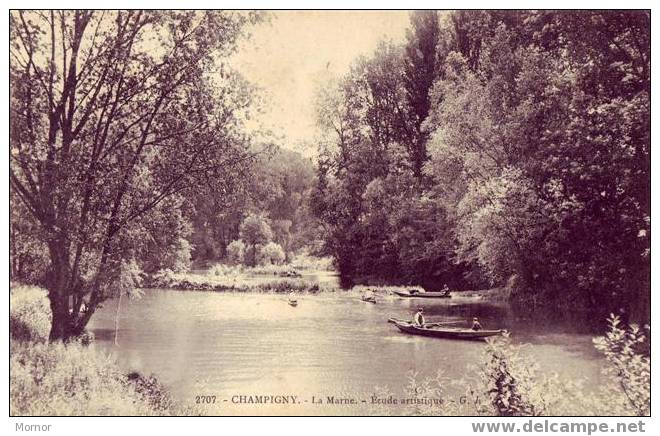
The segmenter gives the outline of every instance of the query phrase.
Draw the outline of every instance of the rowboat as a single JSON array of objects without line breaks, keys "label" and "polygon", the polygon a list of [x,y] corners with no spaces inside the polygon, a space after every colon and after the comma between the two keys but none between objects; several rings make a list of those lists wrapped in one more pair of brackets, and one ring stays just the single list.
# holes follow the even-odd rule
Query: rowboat
[{"label": "rowboat", "polygon": [[297,300],[288,300],[288,304],[293,307],[296,307],[298,303]]},{"label": "rowboat", "polygon": [[422,327],[414,325],[408,321],[392,320],[392,321],[402,332],[410,334],[426,336],[449,339],[472,340],[479,340],[502,334],[504,330],[475,330],[463,328],[440,326]]},{"label": "rowboat", "polygon": [[397,295],[401,297],[408,298],[451,298],[451,293],[443,291],[439,292],[422,292],[414,290],[412,291],[396,291],[392,291]]},{"label": "rowboat", "polygon": [[[429,322],[425,322],[425,326],[428,327],[444,326],[461,324],[465,325],[466,321],[462,320],[454,320],[452,321],[445,321]],[[409,321],[403,319],[391,317],[388,320],[389,323],[409,323]]]}]

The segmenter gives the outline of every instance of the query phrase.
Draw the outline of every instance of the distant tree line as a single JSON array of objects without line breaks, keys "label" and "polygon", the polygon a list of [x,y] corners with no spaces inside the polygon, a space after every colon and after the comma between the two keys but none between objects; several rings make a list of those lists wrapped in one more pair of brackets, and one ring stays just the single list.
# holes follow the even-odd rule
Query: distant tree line
[{"label": "distant tree line", "polygon": [[239,241],[248,245],[242,230],[246,223],[267,227],[267,236],[258,241],[257,245],[276,244],[284,251],[285,260],[289,260],[292,254],[303,249],[318,251],[321,245],[319,225],[310,208],[310,198],[316,177],[312,160],[296,152],[273,146],[260,153],[249,168],[245,168],[239,185],[221,192],[210,192],[192,196],[189,214],[191,227],[189,239],[193,246],[192,259],[199,262],[214,261],[254,264],[256,260],[253,245],[245,247],[245,257],[240,256],[240,262],[236,256],[239,245],[234,244],[234,252],[228,250],[232,242]]},{"label": "distant tree line", "polygon": [[326,251],[334,256],[341,274],[356,279],[397,281],[437,286],[446,283],[453,287],[506,286],[513,300],[528,306],[545,305],[566,309],[631,310],[649,307],[650,248],[650,14],[646,11],[424,11],[411,13],[411,25],[404,45],[382,42],[371,56],[358,59],[347,75],[317,93],[318,123],[324,133],[320,139],[317,182],[311,203],[315,214],[323,224]]}]

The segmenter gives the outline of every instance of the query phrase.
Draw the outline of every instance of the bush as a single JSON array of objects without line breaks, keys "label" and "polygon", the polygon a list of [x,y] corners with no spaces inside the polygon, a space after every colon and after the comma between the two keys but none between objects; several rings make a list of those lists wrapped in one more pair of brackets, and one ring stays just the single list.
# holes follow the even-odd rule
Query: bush
[{"label": "bush", "polygon": [[178,238],[170,248],[162,263],[163,266],[172,270],[175,272],[186,272],[190,269],[192,248],[190,243],[185,238]]},{"label": "bush", "polygon": [[239,239],[231,242],[227,247],[227,257],[230,263],[237,265],[240,265],[244,263],[246,246],[244,242]]},{"label": "bush", "polygon": [[236,276],[242,273],[243,267],[236,265],[230,265],[218,263],[210,267],[207,274],[211,276],[225,277],[230,276]]},{"label": "bush", "polygon": [[188,415],[195,412],[181,407],[173,401],[169,394],[154,377],[146,377],[136,373],[123,374],[114,359],[91,346],[84,346],[78,342],[50,344],[10,341],[10,416],[91,416],[98,415],[109,416]]},{"label": "bush", "polygon": [[622,326],[619,317],[611,315],[609,319],[609,330],[605,336],[593,339],[595,347],[604,354],[610,365],[606,370],[613,381],[613,388],[621,393],[625,399],[628,410],[638,416],[650,416],[650,358],[645,355],[646,335],[634,324],[626,328]]},{"label": "bush", "polygon": [[157,272],[149,277],[147,281],[147,286],[156,287],[168,287],[172,285],[176,282],[177,274],[173,271],[169,269],[162,269]]},{"label": "bush", "polygon": [[270,242],[265,245],[261,247],[258,253],[258,260],[260,264],[265,265],[281,265],[284,261],[286,257],[283,249],[278,243]]},{"label": "bush", "polygon": [[[479,415],[496,416],[563,416],[572,415],[595,416],[630,416],[636,411],[626,406],[626,395],[618,388],[615,374],[609,373],[611,382],[604,385],[595,390],[586,389],[582,380],[560,379],[556,373],[550,374],[540,373],[537,362],[523,352],[524,346],[512,344],[507,335],[489,341],[484,353],[483,363],[479,369],[479,382],[468,387],[474,412]],[[612,328],[607,336],[611,336],[613,332]],[[619,350],[613,354],[621,356]],[[647,389],[650,389],[650,383],[646,383]]]},{"label": "bush", "polygon": [[297,279],[286,279],[284,280],[278,280],[265,283],[261,283],[256,286],[256,289],[267,292],[284,293],[293,292],[306,292],[313,293],[321,291],[318,285],[305,280]]},{"label": "bush", "polygon": [[61,343],[47,344],[12,342],[10,361],[11,368],[10,387],[10,414],[15,416],[28,415],[42,416],[47,415],[132,415],[153,414],[151,410],[142,403],[138,395],[128,389],[126,385],[120,382],[122,375],[109,358],[88,347],[75,343],[65,345]]},{"label": "bush", "polygon": [[479,376],[483,387],[485,402],[479,411],[488,415],[503,416],[532,416],[544,413],[544,400],[535,395],[535,380],[536,364],[532,360],[523,358],[520,353],[520,347],[512,345],[507,334],[501,338],[490,340],[484,352],[485,356],[479,372]]},{"label": "bush", "polygon": [[176,405],[170,394],[154,376],[145,376],[137,372],[131,372],[126,377],[126,379],[138,395],[155,410],[161,412],[166,412],[176,407]]},{"label": "bush", "polygon": [[24,286],[20,286],[10,289],[10,334],[12,338],[25,341],[35,341],[39,342],[48,340],[51,325],[51,313],[50,306],[46,291],[40,288]]},{"label": "bush", "polygon": [[330,271],[334,271],[333,264],[333,258],[328,256],[329,257],[320,257],[312,256],[305,252],[301,252],[294,257],[291,261],[292,267],[298,270],[309,270]]}]

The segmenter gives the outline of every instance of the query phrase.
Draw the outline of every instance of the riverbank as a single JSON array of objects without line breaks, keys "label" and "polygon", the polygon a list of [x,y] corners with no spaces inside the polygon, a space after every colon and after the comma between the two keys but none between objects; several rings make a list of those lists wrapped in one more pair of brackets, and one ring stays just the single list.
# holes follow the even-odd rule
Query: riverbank
[{"label": "riverbank", "polygon": [[[253,268],[235,267],[224,265],[216,265],[204,270],[196,270],[192,272],[176,273],[168,270],[164,270],[145,279],[142,286],[146,288],[164,288],[185,291],[229,292],[245,293],[249,292],[260,293],[287,293],[294,292],[299,293],[314,294],[322,292],[348,292],[361,294],[367,292],[379,297],[395,296],[395,292],[408,291],[421,288],[420,286],[376,285],[356,285],[350,288],[341,288],[339,279],[323,282],[308,277],[321,273],[328,274],[333,272],[300,269],[290,266],[272,266]],[[503,287],[485,290],[452,291],[452,297],[478,300],[485,302],[506,302],[509,293]]]},{"label": "riverbank", "polygon": [[[136,415],[319,414],[318,409],[251,409],[226,407],[197,409],[193,402],[200,389],[226,395],[247,391],[257,379],[262,391],[279,392],[288,389],[301,397],[311,392],[341,392],[349,396],[414,398],[413,394],[438,399],[437,407],[406,407],[345,410],[345,414],[442,415],[648,415],[650,364],[649,355],[641,352],[646,332],[614,322],[606,336],[593,341],[604,359],[593,356],[609,369],[600,382],[585,387],[582,371],[548,372],[544,355],[564,356],[563,368],[580,362],[560,344],[516,342],[504,337],[484,344],[465,341],[448,341],[440,351],[433,339],[402,336],[383,321],[388,313],[403,314],[410,310],[409,301],[390,300],[391,304],[367,305],[344,295],[323,294],[304,300],[300,308],[291,308],[277,295],[159,291],[146,293],[142,300],[126,307],[122,315],[117,347],[117,325],[112,301],[95,315],[90,329],[99,339],[61,344],[46,344],[50,318],[45,290],[24,287],[11,290],[10,407],[11,415]],[[369,368],[361,359],[365,349],[378,350],[382,358]],[[156,373],[159,380],[136,373],[136,369],[143,373]],[[410,373],[410,356],[416,356],[413,367],[417,375]],[[459,306],[454,313],[460,317],[465,313]],[[375,391],[375,386],[387,386],[387,390]],[[452,307],[438,303],[435,309]],[[430,376],[442,367],[442,372],[436,377]],[[513,397],[516,404],[505,403]]]},{"label": "riverbank", "polygon": [[223,270],[221,274],[212,269],[203,273],[177,273],[167,270],[162,271],[145,279],[142,286],[146,288],[165,288],[186,291],[238,292],[267,292],[282,293],[295,292],[316,293],[322,290],[333,291],[333,287],[322,287],[318,284],[301,278],[293,274],[286,276],[280,276],[276,274],[262,273],[257,275],[264,276],[274,275],[272,277],[255,279],[241,270]]},{"label": "riverbank", "polygon": [[88,343],[93,340],[90,336],[67,344],[47,342],[50,325],[50,310],[45,290],[34,287],[18,286],[10,289],[10,416],[140,416],[163,415],[195,415],[200,413],[192,407],[183,406],[173,399],[169,393],[154,376],[148,376],[135,372],[125,373],[111,356]]}]

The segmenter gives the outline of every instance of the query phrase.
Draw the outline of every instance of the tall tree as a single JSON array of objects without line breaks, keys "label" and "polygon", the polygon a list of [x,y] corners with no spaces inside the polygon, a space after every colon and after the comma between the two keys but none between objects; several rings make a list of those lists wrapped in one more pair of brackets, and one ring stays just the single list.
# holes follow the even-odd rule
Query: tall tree
[{"label": "tall tree", "polygon": [[456,216],[459,257],[478,262],[494,282],[502,284],[512,277],[515,300],[562,306],[569,300],[572,308],[607,310],[636,306],[635,301],[644,300],[648,289],[648,236],[650,232],[648,200],[649,153],[648,14],[641,12],[490,12],[486,21],[481,13],[459,15],[462,28],[481,29],[478,59],[472,51],[458,49],[446,57],[444,77],[434,87],[434,105],[430,118],[433,129],[431,170],[436,176],[434,188]]},{"label": "tall tree", "polygon": [[258,214],[249,214],[241,224],[240,229],[240,235],[241,239],[248,247],[252,247],[252,253],[251,258],[247,260],[250,265],[255,266],[257,262],[257,252],[258,246],[262,246],[272,241],[273,234],[268,220],[264,215]]},{"label": "tall tree", "polygon": [[100,303],[114,294],[125,270],[139,254],[145,225],[162,215],[162,202],[192,188],[199,189],[231,176],[229,170],[250,160],[237,113],[249,105],[249,93],[241,81],[223,69],[218,60],[233,52],[246,24],[256,18],[253,14],[210,11],[12,11],[10,15],[11,154],[10,185],[41,227],[50,262],[45,282],[53,314],[50,340],[66,339],[81,333]]},{"label": "tall tree", "polygon": [[429,94],[437,74],[437,65],[442,61],[439,49],[439,36],[440,30],[437,11],[415,11],[410,15],[411,27],[407,33],[407,43],[405,47],[404,83],[413,132],[411,140],[407,145],[415,176],[421,180],[423,166],[428,158],[426,147],[428,134],[422,130],[422,125],[429,113],[430,107],[430,101]]}]

